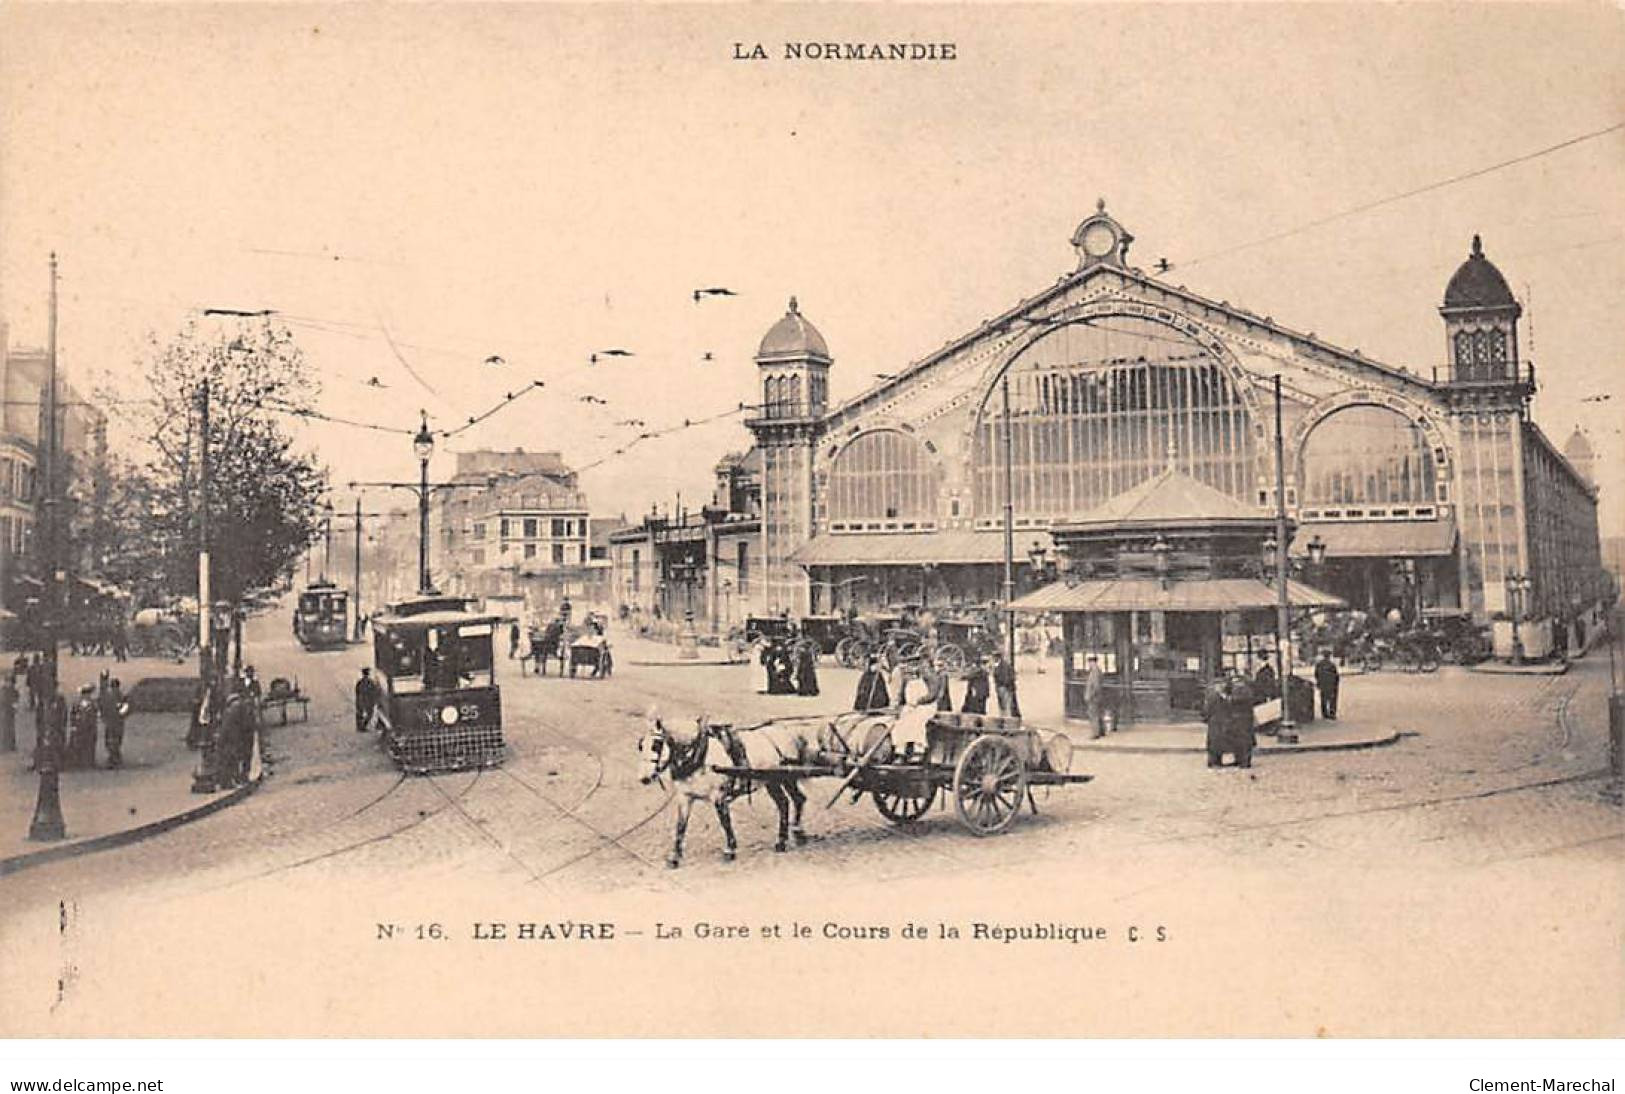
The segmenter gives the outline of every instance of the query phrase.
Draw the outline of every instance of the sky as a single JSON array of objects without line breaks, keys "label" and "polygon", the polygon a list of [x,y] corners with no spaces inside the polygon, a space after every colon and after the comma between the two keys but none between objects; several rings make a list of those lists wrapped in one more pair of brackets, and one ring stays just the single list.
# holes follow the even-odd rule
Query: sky
[{"label": "sky", "polygon": [[[738,415],[625,447],[640,432],[713,416],[756,398],[755,345],[794,296],[831,345],[833,396],[849,397],[1074,269],[1070,235],[1099,199],[1135,236],[1134,263],[1171,262],[1167,280],[1424,375],[1445,360],[1438,304],[1475,231],[1525,306],[1521,341],[1542,377],[1535,417],[1559,446],[1581,424],[1601,452],[1604,532],[1625,533],[1625,319],[1625,130],[1405,198],[1389,199],[1625,122],[1625,16],[1601,6],[998,6],[78,6],[10,4],[0,9],[0,300],[13,345],[45,342],[48,253],[61,259],[60,358],[69,378],[138,395],[134,368],[149,333],[167,338],[202,308],[276,309],[322,379],[322,411],[410,431],[421,408],[450,429],[540,379],[545,385],[439,447],[555,449],[579,467],[595,513],[610,515],[706,496],[717,456],[749,445]],[[409,438],[336,424],[297,425],[340,482],[413,476]],[[789,61],[789,42],[953,42],[952,62]],[[692,290],[714,285],[738,293],[694,303]],[[733,60],[760,41],[770,60]],[[612,347],[634,356],[588,359]]]}]

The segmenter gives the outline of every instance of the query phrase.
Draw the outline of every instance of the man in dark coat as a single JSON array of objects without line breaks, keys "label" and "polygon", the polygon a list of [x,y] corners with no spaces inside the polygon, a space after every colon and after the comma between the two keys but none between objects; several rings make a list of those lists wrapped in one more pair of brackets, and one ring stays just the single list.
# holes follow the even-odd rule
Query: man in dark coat
[{"label": "man in dark coat", "polygon": [[1320,699],[1321,717],[1330,720],[1336,720],[1340,685],[1340,674],[1328,650],[1322,648],[1314,668],[1314,675]]},{"label": "man in dark coat", "polygon": [[219,785],[223,790],[246,783],[252,759],[254,740],[258,731],[256,706],[245,690],[238,688],[228,700],[221,717],[221,725],[216,764]]},{"label": "man in dark coat", "polygon": [[817,696],[819,692],[816,665],[819,649],[811,642],[801,643],[797,656],[796,673],[796,693],[802,696]]},{"label": "man in dark coat", "polygon": [[68,745],[68,756],[63,768],[92,768],[96,766],[97,736],[99,720],[93,685],[86,684],[81,687],[78,698],[71,713],[71,730]]},{"label": "man in dark coat", "polygon": [[106,689],[98,698],[98,703],[104,741],[107,753],[107,768],[114,769],[122,767],[122,746],[125,730],[125,720],[129,711],[129,707],[122,692],[121,683],[117,678],[110,680]]},{"label": "man in dark coat", "polygon": [[1017,689],[1015,667],[1002,648],[995,656],[992,678],[997,697],[1000,714],[1004,716],[1021,717]]},{"label": "man in dark coat", "polygon": [[1245,679],[1239,676],[1229,676],[1215,683],[1204,697],[1204,716],[1207,726],[1206,743],[1207,763],[1208,767],[1220,767],[1224,753],[1234,753],[1237,767],[1250,767],[1255,738],[1253,722],[1253,692]]},{"label": "man in dark coat", "polygon": [[516,621],[510,624],[509,633],[509,659],[515,659],[520,645],[520,630],[519,625]]},{"label": "man in dark coat", "polygon": [[989,675],[981,660],[971,662],[967,670],[965,695],[961,709],[964,713],[986,714],[989,695]]},{"label": "man in dark coat", "polygon": [[365,733],[369,731],[371,719],[380,697],[380,687],[372,676],[370,668],[363,667],[354,689],[355,698],[354,707],[356,732]]},{"label": "man in dark coat", "polygon": [[19,697],[14,677],[8,672],[0,681],[0,751],[13,751],[17,750],[16,725],[16,711]]},{"label": "man in dark coat", "polygon": [[1254,693],[1260,701],[1266,701],[1281,697],[1277,675],[1273,666],[1269,661],[1265,661],[1255,675],[1253,683]]},{"label": "man in dark coat", "polygon": [[865,668],[860,677],[853,706],[854,711],[864,712],[886,709],[890,704],[890,698],[883,673],[877,657],[870,655],[867,660]]},{"label": "man in dark coat", "polygon": [[783,641],[775,640],[764,650],[763,661],[767,669],[767,693],[775,695],[794,694],[796,690],[792,678],[792,666],[789,654]]}]

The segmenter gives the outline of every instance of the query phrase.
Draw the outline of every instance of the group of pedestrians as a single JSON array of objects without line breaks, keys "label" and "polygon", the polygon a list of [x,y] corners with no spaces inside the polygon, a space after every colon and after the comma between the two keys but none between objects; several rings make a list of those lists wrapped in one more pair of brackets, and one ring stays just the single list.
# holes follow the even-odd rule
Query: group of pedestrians
[{"label": "group of pedestrians", "polygon": [[817,696],[819,692],[816,663],[819,652],[813,641],[797,642],[797,633],[794,624],[786,636],[772,640],[762,649],[760,660],[766,672],[766,693],[771,695],[792,694],[803,696]]},{"label": "group of pedestrians", "polygon": [[51,669],[38,653],[32,657],[20,655],[0,681],[0,750],[15,751],[18,745],[16,727],[17,710],[23,694],[18,685],[21,681],[35,722],[35,743],[30,770],[38,770],[42,751],[49,751],[54,769],[90,769],[98,767],[98,741],[105,750],[107,769],[122,767],[126,717],[130,709],[119,680],[102,671],[97,685],[83,684],[71,709],[59,689],[53,686]]},{"label": "group of pedestrians", "polygon": [[254,756],[261,729],[262,686],[252,666],[248,666],[240,673],[232,674],[220,682],[206,684],[200,688],[187,738],[188,747],[202,750],[202,760],[193,785],[194,792],[211,792],[242,786],[250,780]]},{"label": "group of pedestrians", "polygon": [[[854,711],[879,711],[915,705],[928,705],[939,711],[949,712],[954,709],[951,674],[938,666],[928,650],[916,665],[898,662],[887,675],[878,654],[871,654],[859,679],[853,705]],[[1013,717],[1020,717],[1014,667],[1002,650],[994,653],[992,671],[979,659],[971,662],[964,675],[965,689],[960,712],[986,715],[990,695],[996,695],[999,714]],[[917,679],[923,690],[911,701],[909,696],[910,686]]]}]

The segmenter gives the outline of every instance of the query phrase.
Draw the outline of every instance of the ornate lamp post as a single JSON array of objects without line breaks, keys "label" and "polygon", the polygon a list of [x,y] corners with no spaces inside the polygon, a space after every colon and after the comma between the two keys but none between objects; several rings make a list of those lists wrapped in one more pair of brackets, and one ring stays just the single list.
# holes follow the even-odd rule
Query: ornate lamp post
[{"label": "ornate lamp post", "polygon": [[1324,564],[1327,546],[1318,533],[1315,533],[1306,546],[1310,565],[1317,569]]},{"label": "ornate lamp post", "polygon": [[426,412],[420,412],[421,420],[420,429],[413,439],[413,451],[420,463],[419,497],[419,591],[421,595],[428,595],[432,589],[429,565],[429,504],[430,490],[428,478],[429,461],[434,451],[434,440],[427,424]]},{"label": "ornate lamp post", "polygon": [[1505,579],[1509,612],[1512,628],[1512,660],[1514,664],[1524,664],[1525,654],[1520,631],[1520,623],[1524,610],[1527,593],[1532,589],[1532,579],[1527,575],[1519,573],[1509,573]]}]

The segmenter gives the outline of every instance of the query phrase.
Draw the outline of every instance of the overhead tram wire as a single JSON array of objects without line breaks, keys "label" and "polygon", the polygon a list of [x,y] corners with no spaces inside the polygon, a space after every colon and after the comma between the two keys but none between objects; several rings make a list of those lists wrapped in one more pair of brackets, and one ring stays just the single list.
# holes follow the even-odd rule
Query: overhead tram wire
[{"label": "overhead tram wire", "polygon": [[[417,429],[386,425],[381,423],[367,422],[331,414],[311,408],[304,408],[273,400],[268,400],[265,407],[275,412],[297,417],[398,435],[416,435]],[[526,394],[541,387],[541,381],[533,381],[530,385],[506,395],[504,399],[480,414],[471,418],[463,425],[454,428],[433,431],[438,437],[447,438],[455,436],[487,420]]]},{"label": "overhead tram wire", "polygon": [[1381,198],[1359,204],[1276,233],[1176,263],[1177,267],[1186,268],[1285,239],[1337,221],[1518,165],[1624,130],[1625,120],[1518,156]]}]

